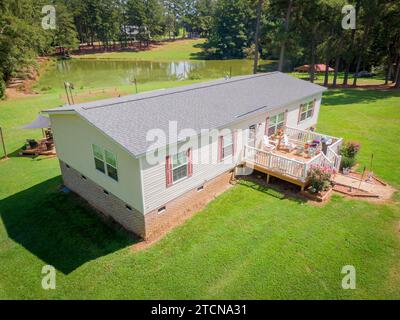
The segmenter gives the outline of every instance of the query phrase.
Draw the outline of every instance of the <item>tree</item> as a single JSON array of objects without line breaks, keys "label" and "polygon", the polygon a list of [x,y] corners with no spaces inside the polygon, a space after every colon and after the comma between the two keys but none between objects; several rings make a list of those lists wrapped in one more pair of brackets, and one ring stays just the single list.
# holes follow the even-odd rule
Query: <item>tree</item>
[{"label": "tree", "polygon": [[261,0],[258,0],[257,11],[257,19],[256,24],[255,39],[254,41],[255,45],[254,62],[253,69],[253,73],[256,74],[257,72],[258,65],[259,51],[259,45],[260,29],[261,17],[263,2],[265,1]]},{"label": "tree", "polygon": [[0,71],[3,75],[3,80],[7,81],[13,75],[24,68],[34,64],[35,57],[39,54],[45,54],[49,52],[52,38],[51,31],[44,30],[41,25],[41,9],[44,4],[44,0],[39,0],[35,2],[27,0],[12,1],[10,0],[4,0],[2,3],[2,10],[0,14]]},{"label": "tree", "polygon": [[216,56],[226,58],[244,58],[244,49],[248,47],[252,41],[249,39],[248,32],[248,10],[250,7],[248,1],[244,0],[221,0],[217,2],[214,15],[212,31],[208,40],[207,47],[213,49]]},{"label": "tree", "polygon": [[78,37],[73,18],[69,11],[63,3],[57,3],[56,8],[57,16],[56,30],[52,33],[54,34],[53,45],[61,48],[63,53],[65,49],[73,49],[77,48],[79,44]]},{"label": "tree", "polygon": [[359,43],[356,49],[356,54],[358,55],[357,60],[354,78],[353,81],[353,86],[356,86],[358,77],[358,73],[360,69],[362,59],[365,59],[366,55],[365,53],[367,48],[368,42],[370,39],[371,29],[372,29],[377,15],[380,11],[380,7],[377,0],[362,0],[361,6],[363,14],[361,17],[363,23],[362,34],[360,37]]},{"label": "tree", "polygon": [[281,45],[279,58],[278,71],[282,71],[283,70],[285,51],[286,43],[289,29],[289,25],[291,12],[292,10],[293,0],[288,0],[287,3],[287,7],[284,25],[284,35],[281,42]]}]

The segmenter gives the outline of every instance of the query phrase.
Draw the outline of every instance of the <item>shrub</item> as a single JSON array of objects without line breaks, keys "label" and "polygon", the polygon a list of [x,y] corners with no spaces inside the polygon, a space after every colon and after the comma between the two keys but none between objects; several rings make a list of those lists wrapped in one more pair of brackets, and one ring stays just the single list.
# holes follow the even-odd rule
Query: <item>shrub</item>
[{"label": "shrub", "polygon": [[359,151],[360,149],[360,145],[358,142],[350,141],[344,144],[341,149],[341,152],[340,152],[343,157],[352,158],[354,159]]},{"label": "shrub", "polygon": [[189,73],[188,79],[191,80],[199,80],[201,79],[201,75],[197,72],[195,71],[193,71]]},{"label": "shrub", "polygon": [[341,169],[346,168],[352,168],[355,164],[356,161],[355,158],[348,157],[344,156],[342,156],[341,163]]},{"label": "shrub", "polygon": [[310,191],[313,193],[319,193],[319,192],[328,190],[331,185],[331,178],[332,176],[335,172],[331,168],[318,165],[313,165],[310,169],[308,173],[308,178],[309,176],[311,186],[310,187]]},{"label": "shrub", "polygon": [[255,55],[255,46],[254,44],[249,47],[250,48],[246,48],[242,51],[244,51],[244,54],[247,59],[254,59]]},{"label": "shrub", "polygon": [[5,92],[6,86],[4,81],[1,77],[1,72],[0,75],[0,99],[6,98],[5,97]]}]

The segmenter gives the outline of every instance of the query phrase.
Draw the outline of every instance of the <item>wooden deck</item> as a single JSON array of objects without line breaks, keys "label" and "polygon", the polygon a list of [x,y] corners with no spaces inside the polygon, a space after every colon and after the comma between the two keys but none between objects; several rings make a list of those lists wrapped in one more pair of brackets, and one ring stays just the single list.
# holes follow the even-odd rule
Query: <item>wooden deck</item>
[{"label": "wooden deck", "polygon": [[40,155],[47,156],[55,156],[56,154],[56,149],[52,140],[49,142],[51,142],[51,146],[49,149],[45,143],[49,140],[45,139],[42,139],[37,141],[38,144],[36,148],[32,148],[28,145],[27,144],[26,149],[22,150],[19,154],[22,156],[36,156]]},{"label": "wooden deck", "polygon": [[303,190],[309,184],[308,177],[308,172],[312,166],[317,165],[339,170],[341,158],[338,154],[343,140],[339,138],[329,136],[313,132],[300,130],[286,127],[285,132],[288,136],[291,142],[296,145],[303,145],[311,140],[316,140],[324,137],[333,140],[327,149],[326,154],[319,150],[312,156],[305,152],[298,152],[298,150],[283,150],[278,148],[271,151],[264,150],[260,148],[256,148],[246,145],[244,149],[243,160],[244,165],[253,169],[267,174],[269,181],[269,176],[273,176],[300,186]]}]

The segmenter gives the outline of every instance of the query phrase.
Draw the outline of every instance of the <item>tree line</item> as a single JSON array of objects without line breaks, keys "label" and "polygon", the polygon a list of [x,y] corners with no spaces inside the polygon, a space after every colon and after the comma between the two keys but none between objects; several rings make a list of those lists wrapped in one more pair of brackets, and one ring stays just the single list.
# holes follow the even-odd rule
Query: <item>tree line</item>
[{"label": "tree line", "polygon": [[[211,34],[208,40],[206,49],[213,54],[222,58],[233,57],[242,58],[248,55],[275,59],[279,60],[278,69],[292,71],[294,67],[305,63],[310,65],[310,73],[309,78],[312,83],[315,78],[315,65],[322,63],[335,69],[331,80],[328,67],[324,76],[324,85],[338,85],[338,72],[343,71],[342,85],[357,85],[357,75],[349,83],[349,75],[351,71],[356,75],[362,70],[375,66],[380,67],[386,76],[386,84],[390,81],[396,82],[396,87],[400,88],[400,0],[358,0],[354,1],[340,0],[256,0],[218,0],[215,5]],[[342,11],[342,7],[350,3],[355,10],[355,29],[344,29],[341,24],[345,15]],[[258,26],[257,19],[257,10],[261,15]]]},{"label": "tree line", "polygon": [[[0,8],[0,97],[7,80],[34,63],[36,56],[52,53],[56,47],[60,51],[77,48],[80,43],[90,46],[97,45],[106,49],[118,46],[122,48],[135,44],[147,45],[155,39],[191,36],[208,38],[203,48],[207,57],[220,59],[253,57],[257,66],[257,57],[279,60],[278,69],[292,71],[295,66],[306,63],[310,65],[310,82],[315,80],[315,64],[323,63],[335,69],[331,80],[329,72],[325,73],[324,84],[336,86],[339,82],[338,73],[343,72],[342,85],[357,85],[357,77],[353,77],[351,84],[349,75],[373,66],[379,66],[386,75],[386,83],[393,81],[400,88],[400,0],[223,0],[24,0],[1,0]],[[44,30],[41,25],[43,14],[41,8],[50,3],[56,7],[56,29]],[[342,7],[350,3],[355,9],[356,29],[342,29]]]}]

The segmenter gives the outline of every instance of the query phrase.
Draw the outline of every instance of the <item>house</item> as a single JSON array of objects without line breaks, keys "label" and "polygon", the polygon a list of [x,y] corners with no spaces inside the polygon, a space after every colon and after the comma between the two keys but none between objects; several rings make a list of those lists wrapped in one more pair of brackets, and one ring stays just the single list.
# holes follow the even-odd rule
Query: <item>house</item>
[{"label": "house", "polygon": [[[310,72],[311,66],[309,65],[304,65],[302,66],[296,67],[294,70],[297,72]],[[315,72],[321,72],[321,73],[326,71],[326,65],[324,64],[315,64],[314,67]],[[333,73],[334,69],[328,66],[328,71]]]},{"label": "house", "polygon": [[[324,88],[279,72],[236,77],[165,90],[160,90],[123,97],[62,107],[44,111],[50,118],[64,182],[66,186],[86,200],[105,215],[110,217],[130,231],[144,238],[154,237],[182,221],[216,195],[226,189],[232,177],[233,169],[248,172],[252,168],[296,184],[303,188],[307,186],[307,174],[310,167],[317,164],[338,168],[340,161],[338,152],[342,139],[319,134],[308,129],[316,126]],[[323,139],[328,142],[323,150],[314,144]]]}]

